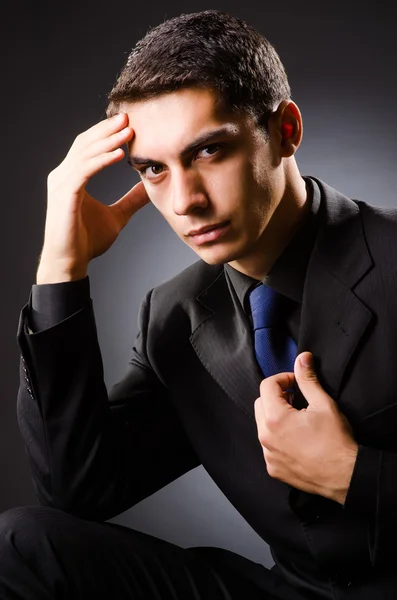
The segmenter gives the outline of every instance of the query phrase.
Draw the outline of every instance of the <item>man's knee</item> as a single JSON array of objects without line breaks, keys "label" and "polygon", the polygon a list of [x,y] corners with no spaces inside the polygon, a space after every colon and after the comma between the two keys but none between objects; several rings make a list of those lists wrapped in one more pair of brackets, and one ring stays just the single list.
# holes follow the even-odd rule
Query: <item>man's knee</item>
[{"label": "man's knee", "polygon": [[57,528],[57,521],[62,513],[59,510],[46,507],[36,506],[24,506],[10,509],[0,514],[0,554],[5,552],[10,547],[15,548],[23,554],[27,551],[38,547],[42,541],[50,535],[53,536]]}]

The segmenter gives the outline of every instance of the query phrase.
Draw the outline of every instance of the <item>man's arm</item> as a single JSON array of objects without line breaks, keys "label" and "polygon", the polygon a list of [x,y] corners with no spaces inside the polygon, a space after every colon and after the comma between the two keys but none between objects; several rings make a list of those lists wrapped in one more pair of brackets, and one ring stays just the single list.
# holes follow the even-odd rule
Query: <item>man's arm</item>
[{"label": "man's arm", "polygon": [[29,305],[22,311],[18,339],[22,354],[21,379],[18,400],[18,417],[21,431],[28,454],[40,502],[62,509],[91,520],[106,520],[125,510],[199,464],[168,397],[168,393],[151,367],[146,354],[146,343],[150,309],[150,293],[142,305],[139,318],[140,330],[125,377],[111,391],[109,401],[103,379],[103,370],[91,301],[89,297],[82,308],[70,316],[44,330],[29,334]]},{"label": "man's arm", "polygon": [[121,113],[95,125],[77,137],[64,160],[48,177],[48,195],[44,242],[36,279],[42,291],[32,290],[41,296],[41,306],[47,305],[48,311],[34,305],[23,308],[18,334],[22,357],[18,409],[20,427],[30,459],[40,501],[90,519],[109,519],[198,464],[168,397],[168,393],[151,366],[146,353],[149,319],[150,294],[144,303],[140,315],[140,331],[126,377],[114,390],[109,401],[103,378],[103,368],[90,296],[76,301],[76,295],[86,277],[89,261],[107,251],[134,213],[149,202],[143,183],[139,183],[112,205],[103,205],[87,193],[85,186],[94,174],[124,157],[123,147],[134,135],[126,114]]}]

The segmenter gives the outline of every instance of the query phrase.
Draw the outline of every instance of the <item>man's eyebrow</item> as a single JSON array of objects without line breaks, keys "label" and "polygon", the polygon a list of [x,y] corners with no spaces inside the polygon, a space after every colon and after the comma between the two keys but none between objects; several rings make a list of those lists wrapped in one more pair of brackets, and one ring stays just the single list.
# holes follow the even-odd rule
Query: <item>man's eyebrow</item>
[{"label": "man's eyebrow", "polygon": [[[223,135],[236,136],[239,132],[238,126],[234,124],[228,124],[200,135],[183,149],[180,154],[180,157],[183,158],[195,151],[205,144],[212,142],[216,138]],[[127,160],[131,166],[148,165],[155,165],[160,162],[150,158],[146,158],[134,155],[129,155]]]}]

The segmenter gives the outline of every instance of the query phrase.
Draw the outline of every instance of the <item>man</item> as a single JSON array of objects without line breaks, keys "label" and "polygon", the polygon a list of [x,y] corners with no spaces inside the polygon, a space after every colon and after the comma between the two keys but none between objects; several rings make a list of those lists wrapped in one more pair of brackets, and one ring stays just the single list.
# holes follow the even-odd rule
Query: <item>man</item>
[{"label": "man", "polygon": [[[397,584],[390,547],[397,532],[395,469],[397,465],[395,426],[397,372],[392,367],[395,361],[397,269],[393,251],[397,240],[397,214],[351,200],[314,178],[301,178],[294,156],[303,136],[300,109],[291,100],[287,78],[275,50],[259,33],[232,16],[214,10],[175,18],[150,31],[135,47],[109,97],[108,118],[77,137],[63,163],[49,175],[45,239],[31,302],[23,309],[18,336],[22,357],[18,415],[42,507],[15,509],[1,515],[0,588],[3,598],[217,598],[348,599],[396,598]],[[181,239],[202,259],[171,280],[149,292],[141,308],[139,334],[126,375],[107,398],[89,293],[87,267],[90,260],[106,251],[135,212],[151,200]],[[127,529],[102,523],[201,463],[237,509],[271,547],[276,565],[271,571],[224,550],[185,550]],[[104,206],[85,192],[86,183],[97,171],[124,158],[124,145],[130,165],[140,172],[142,181],[111,207]]]}]

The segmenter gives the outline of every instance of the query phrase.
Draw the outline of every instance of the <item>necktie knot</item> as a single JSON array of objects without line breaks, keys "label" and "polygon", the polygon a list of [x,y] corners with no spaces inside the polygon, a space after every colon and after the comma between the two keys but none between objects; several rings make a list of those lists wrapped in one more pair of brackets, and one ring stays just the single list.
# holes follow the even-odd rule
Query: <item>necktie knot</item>
[{"label": "necktie knot", "polygon": [[260,284],[251,291],[249,298],[254,330],[273,327],[276,325],[285,304],[285,297],[273,289],[263,284]]}]

